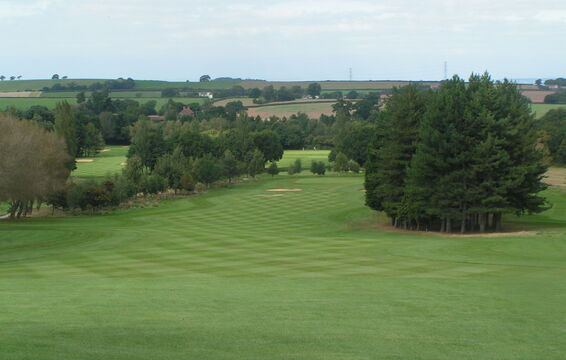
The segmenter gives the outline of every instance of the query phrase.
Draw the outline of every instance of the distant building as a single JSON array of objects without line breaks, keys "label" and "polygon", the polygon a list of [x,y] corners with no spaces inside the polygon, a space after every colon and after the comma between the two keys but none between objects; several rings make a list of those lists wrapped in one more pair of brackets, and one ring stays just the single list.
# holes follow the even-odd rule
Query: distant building
[{"label": "distant building", "polygon": [[178,114],[178,118],[180,118],[186,116],[194,116],[194,112],[187,106],[183,106],[183,108]]},{"label": "distant building", "polygon": [[205,97],[211,99],[213,99],[213,93],[211,92],[200,92],[198,93],[199,97]]}]

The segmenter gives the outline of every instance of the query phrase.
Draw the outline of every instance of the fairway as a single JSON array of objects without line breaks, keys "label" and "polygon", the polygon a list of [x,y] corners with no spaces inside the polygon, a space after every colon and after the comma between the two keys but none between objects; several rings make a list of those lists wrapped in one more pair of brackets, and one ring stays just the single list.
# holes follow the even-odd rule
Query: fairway
[{"label": "fairway", "polygon": [[328,156],[330,152],[329,150],[317,150],[308,149],[304,150],[286,150],[282,159],[277,162],[279,168],[286,168],[290,165],[293,164],[296,159],[301,159],[303,171],[308,172],[310,168],[312,161],[322,161],[328,164]]},{"label": "fairway", "polygon": [[120,172],[126,160],[126,156],[128,151],[128,146],[107,146],[104,151],[100,152],[97,156],[87,159],[93,162],[80,162],[85,159],[77,158],[76,168],[71,175],[75,177],[88,178],[94,179],[95,178],[101,178],[109,174],[112,174]]},{"label": "fairway", "polygon": [[[13,222],[0,221],[0,304],[3,325],[0,329],[0,348],[5,359],[407,359],[562,359],[566,349],[566,281],[566,203],[565,192],[548,191],[555,208],[543,214],[512,221],[508,229],[528,232],[506,237],[465,237],[393,232],[382,228],[385,220],[363,206],[362,176],[314,176],[304,175],[269,177],[187,199],[164,202],[160,207],[121,211],[109,215],[35,219]],[[302,189],[294,192],[273,192],[269,189]]]}]

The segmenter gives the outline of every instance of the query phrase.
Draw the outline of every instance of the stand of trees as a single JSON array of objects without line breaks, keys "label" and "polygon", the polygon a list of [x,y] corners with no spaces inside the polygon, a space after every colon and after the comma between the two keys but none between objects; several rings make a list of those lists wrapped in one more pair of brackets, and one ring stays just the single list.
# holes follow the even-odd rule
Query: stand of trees
[{"label": "stand of trees", "polygon": [[546,169],[541,152],[537,150],[537,133],[528,102],[520,93],[515,85],[506,81],[496,84],[490,78],[488,74],[471,76],[468,84],[456,76],[444,82],[438,90],[423,92],[411,85],[394,91],[379,119],[372,140],[366,165],[366,204],[373,209],[385,212],[391,219],[393,225],[407,229],[453,232],[457,227],[460,232],[473,231],[500,230],[502,215],[506,213],[522,214],[539,212],[547,209],[546,200],[537,194],[547,187],[542,181]]},{"label": "stand of trees", "polygon": [[540,130],[539,139],[539,146],[548,157],[548,162],[560,165],[566,165],[566,109],[553,109],[548,112],[537,122],[537,126]]},{"label": "stand of trees", "polygon": [[67,165],[71,159],[66,148],[65,141],[55,133],[47,131],[31,121],[21,120],[11,115],[0,113],[0,141],[2,153],[0,157],[0,201],[7,201],[10,205],[10,218],[18,218],[31,212],[34,204],[38,204],[47,199],[50,195],[63,189],[70,172]]}]

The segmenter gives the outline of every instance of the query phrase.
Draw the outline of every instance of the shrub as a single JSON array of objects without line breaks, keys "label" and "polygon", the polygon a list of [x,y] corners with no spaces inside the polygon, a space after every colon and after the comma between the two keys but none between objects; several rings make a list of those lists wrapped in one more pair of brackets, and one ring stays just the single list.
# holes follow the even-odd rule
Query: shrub
[{"label": "shrub", "polygon": [[348,163],[348,167],[349,171],[351,171],[355,173],[359,173],[360,169],[360,165],[355,161],[354,160],[350,160]]},{"label": "shrub", "polygon": [[325,175],[326,170],[326,166],[324,162],[320,161],[312,161],[311,167],[311,171],[313,174],[320,175]]},{"label": "shrub", "polygon": [[159,175],[143,175],[141,182],[141,191],[145,194],[156,194],[165,191],[167,188],[167,180]]}]

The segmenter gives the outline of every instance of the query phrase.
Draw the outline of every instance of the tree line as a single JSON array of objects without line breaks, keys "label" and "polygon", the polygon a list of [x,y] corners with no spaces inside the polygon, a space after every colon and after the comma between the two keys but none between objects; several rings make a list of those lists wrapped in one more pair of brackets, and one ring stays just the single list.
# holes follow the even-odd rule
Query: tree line
[{"label": "tree line", "polygon": [[542,180],[547,169],[542,152],[537,149],[537,127],[527,99],[522,96],[517,86],[510,82],[494,83],[488,74],[470,76],[468,84],[456,76],[442,83],[437,91],[419,91],[414,85],[395,90],[378,118],[369,149],[365,175],[366,203],[372,209],[385,212],[391,219],[393,225],[407,229],[452,232],[458,228],[460,232],[472,231],[501,230],[502,214],[515,214],[536,213],[547,209],[548,205],[539,193],[547,187]]}]

